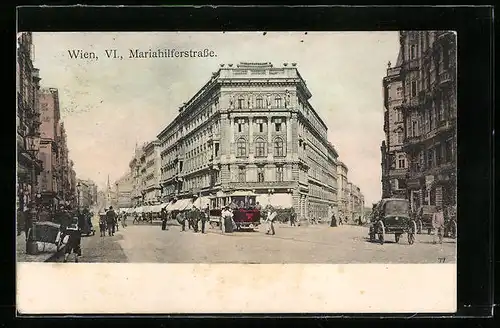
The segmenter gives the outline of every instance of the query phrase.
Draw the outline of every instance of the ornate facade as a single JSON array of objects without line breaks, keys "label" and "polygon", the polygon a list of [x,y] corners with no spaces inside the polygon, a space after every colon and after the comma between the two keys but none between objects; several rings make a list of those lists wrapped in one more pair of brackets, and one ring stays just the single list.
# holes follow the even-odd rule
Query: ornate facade
[{"label": "ornate facade", "polygon": [[405,131],[404,116],[402,105],[404,97],[401,70],[401,66],[403,62],[403,55],[400,51],[395,67],[391,67],[389,62],[386,76],[383,80],[384,106],[384,127],[385,139],[382,143],[381,149],[382,157],[382,198],[397,197],[407,198],[406,191],[406,184],[408,169],[408,162],[403,147]]},{"label": "ornate facade", "polygon": [[42,164],[37,157],[27,151],[26,142],[26,135],[40,135],[40,110],[38,100],[38,95],[40,84],[39,70],[33,66],[32,59],[34,55],[32,41],[32,34],[27,32],[18,33],[17,42],[17,54],[16,69],[17,77],[16,81],[17,101],[17,177],[17,209],[22,212],[26,210],[28,205],[32,200],[33,191],[38,191],[38,176],[42,170]]},{"label": "ornate facade", "polygon": [[407,196],[414,208],[424,204],[445,206],[456,205],[456,119],[457,115],[456,88],[456,37],[455,32],[431,31],[421,32],[400,32],[400,43],[402,56],[401,75],[403,94],[402,109],[405,135],[403,147],[408,160],[407,191]]},{"label": "ornate facade", "polygon": [[[223,197],[236,190],[247,190],[262,195],[280,195],[282,200],[288,199],[289,206],[293,206],[301,218],[318,217],[327,217],[329,208],[337,205],[337,173],[336,164],[338,155],[333,145],[327,141],[327,127],[307,100],[312,96],[294,64],[275,67],[269,63],[240,63],[234,67],[230,64],[221,66],[195,96],[181,107],[177,116],[158,136],[161,152],[161,182],[164,200],[174,197],[186,197],[192,195],[216,195]],[[212,207],[221,206],[213,199]]]}]

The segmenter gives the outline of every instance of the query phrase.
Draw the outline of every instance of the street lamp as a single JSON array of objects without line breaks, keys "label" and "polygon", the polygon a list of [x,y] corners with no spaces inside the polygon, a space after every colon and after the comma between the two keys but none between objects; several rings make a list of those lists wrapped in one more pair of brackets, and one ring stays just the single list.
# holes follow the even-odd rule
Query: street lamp
[{"label": "street lamp", "polygon": [[76,186],[77,190],[77,208],[80,209],[80,191],[81,185],[79,181]]},{"label": "street lamp", "polygon": [[35,207],[35,181],[36,179],[35,164],[37,161],[37,154],[39,150],[40,146],[40,137],[37,135],[30,135],[25,137],[26,146],[25,147],[26,151],[30,154],[32,158],[31,173],[31,184],[30,207],[30,212],[28,215],[28,219],[25,223],[27,226],[26,232],[27,230],[28,234],[26,237],[26,253],[31,254],[35,253],[35,249],[36,243],[33,239],[31,232],[33,228],[33,223],[36,221],[37,211]]}]

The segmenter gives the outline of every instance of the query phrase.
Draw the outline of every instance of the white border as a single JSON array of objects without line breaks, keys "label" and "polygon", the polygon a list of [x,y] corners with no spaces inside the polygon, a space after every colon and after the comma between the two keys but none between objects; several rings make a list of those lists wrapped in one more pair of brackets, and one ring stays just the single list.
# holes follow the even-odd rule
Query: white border
[{"label": "white border", "polygon": [[307,265],[299,264],[242,265],[238,264],[91,264],[59,263],[17,263],[17,311],[22,314],[94,314],[135,313],[139,314],[214,313],[422,313],[456,313],[456,264],[399,264],[395,265],[363,264],[334,265],[324,264]]}]

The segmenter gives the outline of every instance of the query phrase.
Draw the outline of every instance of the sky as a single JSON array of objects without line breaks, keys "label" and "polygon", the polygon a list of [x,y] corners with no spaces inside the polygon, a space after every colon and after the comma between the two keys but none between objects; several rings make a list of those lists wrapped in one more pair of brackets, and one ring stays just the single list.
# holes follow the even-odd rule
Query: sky
[{"label": "sky", "polygon": [[[328,138],[335,146],[341,159],[349,168],[348,179],[360,187],[368,205],[380,199],[381,193],[380,145],[384,138],[382,78],[386,75],[387,62],[396,63],[399,46],[397,32],[244,32],[211,32],[193,33],[189,32],[133,33],[54,33],[33,33],[35,67],[40,68],[41,86],[58,88],[62,118],[67,132],[69,150],[78,178],[94,180],[100,187],[105,187],[108,176],[112,183],[126,173],[136,145],[155,139],[157,135],[178,114],[178,108],[198,91],[223,64],[246,62],[270,62],[277,66],[287,63],[297,63],[297,67],[312,94],[310,103],[328,127]],[[129,49],[213,50],[217,57],[210,58],[180,58],[128,59]],[[67,50],[95,51],[99,59],[71,59]],[[116,49],[124,60],[107,58],[106,50]]]}]

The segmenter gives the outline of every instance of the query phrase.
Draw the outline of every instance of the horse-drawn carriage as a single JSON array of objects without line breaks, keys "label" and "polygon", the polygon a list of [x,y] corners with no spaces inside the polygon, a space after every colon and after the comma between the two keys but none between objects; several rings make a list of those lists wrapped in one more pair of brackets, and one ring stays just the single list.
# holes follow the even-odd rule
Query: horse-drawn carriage
[{"label": "horse-drawn carriage", "polygon": [[408,200],[404,199],[391,198],[382,199],[374,208],[373,211],[371,224],[369,230],[369,235],[370,241],[374,241],[377,239],[382,244],[385,242],[387,234],[394,234],[396,243],[400,242],[399,241],[402,234],[406,233],[408,238],[408,242],[410,245],[414,244],[417,227],[415,221],[410,218],[410,206]]},{"label": "horse-drawn carriage", "polygon": [[423,205],[418,208],[416,215],[417,233],[417,234],[421,234],[423,230],[424,232],[426,229],[428,234],[431,234],[433,230],[432,219],[433,215],[437,210],[436,206],[430,205]]}]

